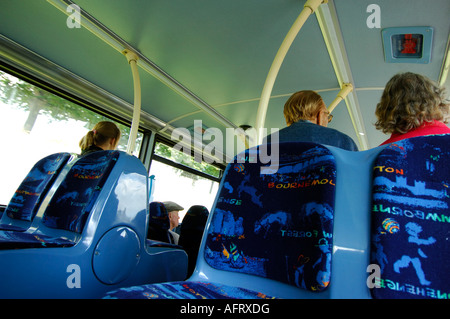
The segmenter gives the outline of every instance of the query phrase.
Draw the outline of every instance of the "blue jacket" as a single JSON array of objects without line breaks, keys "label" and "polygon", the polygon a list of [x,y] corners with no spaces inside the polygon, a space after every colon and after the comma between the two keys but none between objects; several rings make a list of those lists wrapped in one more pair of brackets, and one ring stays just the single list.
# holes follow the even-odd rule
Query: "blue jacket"
[{"label": "blue jacket", "polygon": [[[335,129],[321,126],[305,120],[300,120],[283,129],[278,132],[279,136],[279,142],[295,142],[297,141],[310,142],[327,145],[338,147],[350,151],[359,151],[354,141],[347,135]],[[270,142],[272,134],[263,139],[266,143]]]}]

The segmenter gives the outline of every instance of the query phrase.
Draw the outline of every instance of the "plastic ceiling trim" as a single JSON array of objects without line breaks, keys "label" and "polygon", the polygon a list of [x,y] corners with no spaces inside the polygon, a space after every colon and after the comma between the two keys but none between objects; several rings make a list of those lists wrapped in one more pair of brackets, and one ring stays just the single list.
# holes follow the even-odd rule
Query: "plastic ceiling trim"
[{"label": "plastic ceiling trim", "polygon": [[[260,101],[260,97],[256,98],[247,99],[229,102],[224,103],[211,106],[214,108],[219,108],[236,105],[239,104],[253,102],[258,102]],[[192,116],[201,112],[200,110],[197,110],[192,112],[186,113],[175,118],[174,118],[166,123],[170,124],[190,116]],[[338,87],[333,87],[335,88],[319,89],[313,89],[316,93],[334,91],[338,91],[341,89]],[[273,100],[279,98],[285,98],[290,96],[296,92],[292,92],[290,93],[285,94],[273,95],[271,96],[271,100]],[[160,132],[167,130],[165,129],[167,128],[163,128]]]},{"label": "plastic ceiling trim", "polygon": [[[67,70],[17,43],[1,34],[0,35],[0,60],[20,70],[25,74],[29,74],[59,89],[64,92],[80,97],[89,103],[99,106],[106,111],[112,113],[125,120],[131,120],[133,109],[133,105],[110,93]],[[141,124],[143,128],[153,130],[159,130],[167,124],[153,115],[143,111],[141,114]]]},{"label": "plastic ceiling trim", "polygon": [[[121,53],[125,50],[133,51],[137,55],[139,59],[137,63],[138,66],[180,95],[192,104],[200,109],[226,127],[230,127],[237,128],[237,125],[233,123],[222,115],[176,80],[154,63],[136,49],[89,14],[81,8],[80,10],[81,25],[110,46]],[[71,5],[75,5],[77,4],[70,0],[47,0],[47,2],[54,6],[68,16],[70,14],[65,10]]]},{"label": "plastic ceiling trim", "polygon": [[[99,106],[105,111],[114,114],[120,118],[131,121],[134,107],[129,103],[56,64],[0,34],[0,62],[3,62],[19,70],[24,74],[28,74],[60,90],[61,93],[67,93],[80,98],[93,105]],[[141,111],[140,118],[140,127],[154,131],[170,140],[175,127],[144,111]],[[225,161],[232,161],[222,151],[217,149],[216,154],[212,159],[219,163]],[[183,136],[180,142],[183,146],[196,148],[201,151],[205,145],[196,145],[190,146],[183,141],[189,140],[190,136]]]},{"label": "plastic ceiling trim", "polygon": [[441,69],[439,77],[439,85],[441,86],[445,86],[446,83],[448,78],[448,74],[450,69],[450,33],[447,42],[446,51],[445,55]]}]

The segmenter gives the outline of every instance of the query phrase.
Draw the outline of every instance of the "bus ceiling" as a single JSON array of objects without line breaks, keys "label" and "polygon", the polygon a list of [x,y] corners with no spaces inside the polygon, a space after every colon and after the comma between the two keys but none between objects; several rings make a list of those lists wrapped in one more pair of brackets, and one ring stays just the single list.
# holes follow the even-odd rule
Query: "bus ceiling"
[{"label": "bus ceiling", "polygon": [[[321,94],[336,118],[330,126],[346,133],[359,142],[361,151],[376,146],[386,137],[374,129],[374,110],[386,82],[395,73],[407,71],[421,73],[446,86],[449,63],[449,2],[438,0],[422,10],[423,2],[403,0],[394,1],[380,0],[375,3],[368,1],[319,0],[297,1],[265,1],[256,10],[252,3],[207,1],[188,15],[184,14],[190,5],[180,1],[163,3],[151,1],[139,2],[139,6],[131,6],[129,1],[117,2],[76,0],[47,0],[47,3],[30,1],[7,3],[1,14],[2,44],[1,57],[4,62],[13,42],[25,52],[31,52],[80,77],[82,82],[92,83],[91,93],[96,86],[111,94],[109,103],[100,103],[101,107],[119,105],[126,118],[169,137],[176,127],[186,127],[196,119],[203,119],[205,126],[224,128],[252,127],[283,128],[282,105],[293,92],[304,89],[313,89]],[[383,50],[382,31],[387,28],[408,26],[412,24],[435,30],[431,40],[429,61],[412,63],[412,59],[399,63],[386,59]],[[133,115],[130,84],[120,85],[127,75],[120,61],[109,51],[121,53],[125,50],[136,55],[136,66],[143,70],[139,81],[142,86],[140,119]],[[109,61],[116,61],[118,80],[107,77],[108,71],[99,67],[94,71],[70,59],[78,56],[70,51],[70,42],[76,42],[83,50],[95,45],[95,53]],[[79,11],[79,25],[87,31],[70,32],[68,28],[77,7]],[[416,35],[401,38],[410,43]],[[134,104],[140,99],[135,88]],[[336,107],[342,100],[347,107]],[[60,14],[67,19],[67,28]],[[314,14],[316,19],[305,19]],[[59,41],[51,41],[53,36]]]},{"label": "bus ceiling", "polygon": [[[128,149],[130,150],[134,149],[134,143],[137,132],[137,127],[133,129],[134,125],[139,125],[139,115],[141,110],[140,103],[141,96],[140,91],[140,85],[138,71],[133,65],[138,65],[143,69],[155,77],[202,110],[224,124],[227,127],[237,128],[237,125],[227,119],[195,95],[141,54],[129,44],[119,37],[82,9],[80,8],[81,25],[83,26],[112,47],[127,56],[128,61],[131,65],[135,89],[135,105],[133,114],[132,129]],[[258,134],[258,142],[261,143],[263,136],[261,130],[264,126],[268,105],[277,74],[292,43],[308,18],[311,15],[316,11],[321,4],[327,4],[329,0],[308,0],[305,4],[300,14],[289,31],[275,57],[266,80],[261,96],[256,118],[256,130]],[[342,76],[343,71],[339,68],[344,58],[341,52],[335,53],[330,41],[326,41],[331,57],[333,61],[338,60],[334,64],[336,72],[342,88],[329,107],[330,112],[352,91],[353,85],[349,82],[350,78],[347,72]],[[69,0],[46,0],[50,3],[68,15],[73,11],[66,9],[70,6],[75,4]],[[317,18],[322,20],[321,27],[323,29],[330,28],[325,24],[332,19],[328,10],[320,16],[327,15],[328,21],[323,18]],[[361,125],[357,132],[365,132],[360,115],[358,119],[354,121],[354,125]],[[364,149],[367,149],[367,142],[364,134],[359,134],[358,136]],[[333,29],[337,28],[340,26],[333,25]],[[328,35],[322,30],[324,37]],[[142,57],[143,62],[139,63]],[[132,58],[128,57],[132,54]]]}]

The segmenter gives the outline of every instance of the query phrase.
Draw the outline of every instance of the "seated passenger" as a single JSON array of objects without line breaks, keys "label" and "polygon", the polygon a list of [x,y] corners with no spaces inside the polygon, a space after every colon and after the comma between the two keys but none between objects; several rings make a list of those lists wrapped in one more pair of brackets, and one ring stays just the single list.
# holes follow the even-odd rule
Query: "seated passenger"
[{"label": "seated passenger", "polygon": [[[288,126],[282,129],[278,132],[279,136],[279,142],[310,142],[329,145],[352,151],[358,151],[356,144],[349,136],[332,128],[327,127],[328,123],[331,122],[332,117],[328,111],[320,95],[313,91],[306,90],[294,93],[286,102],[284,108],[284,116]],[[270,142],[273,134],[270,134],[265,141],[266,143]]]},{"label": "seated passenger", "polygon": [[163,203],[168,213],[169,218],[170,222],[170,226],[169,231],[172,236],[174,240],[174,244],[178,245],[179,236],[180,235],[173,230],[179,225],[179,211],[184,210],[184,208],[176,203],[171,201],[165,201]]},{"label": "seated passenger", "polygon": [[446,126],[449,116],[449,108],[450,104],[446,101],[444,94],[444,89],[440,87],[429,79],[421,75],[408,72],[393,76],[387,83],[382,95],[380,102],[377,104],[375,114],[377,117],[376,128],[384,133],[391,133],[391,137],[381,144],[382,145],[413,137],[419,136],[450,133],[450,128]]},{"label": "seated passenger", "polygon": [[117,125],[112,122],[106,121],[101,121],[95,125],[93,129],[90,131],[80,140],[79,145],[81,149],[81,156],[97,151],[108,150],[115,150],[119,142],[121,134],[120,130]]}]

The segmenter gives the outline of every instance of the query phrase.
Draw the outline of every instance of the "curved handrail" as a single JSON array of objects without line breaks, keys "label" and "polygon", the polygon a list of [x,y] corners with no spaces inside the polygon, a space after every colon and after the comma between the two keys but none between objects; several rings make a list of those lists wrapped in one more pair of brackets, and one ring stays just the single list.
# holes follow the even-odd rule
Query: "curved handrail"
[{"label": "curved handrail", "polygon": [[256,123],[255,127],[258,135],[258,143],[261,145],[263,137],[261,133],[261,130],[264,126],[268,105],[275,80],[286,55],[291,45],[302,27],[310,15],[323,3],[327,3],[327,0],[308,0],[305,4],[303,9],[295,21],[282,43],[274,59],[266,79],[261,96],[256,118]]},{"label": "curved handrail", "polygon": [[353,85],[350,83],[343,83],[343,85],[341,89],[338,93],[336,97],[332,102],[327,108],[328,112],[330,112],[331,113],[334,109],[341,101],[345,99],[348,94],[353,90]]}]

